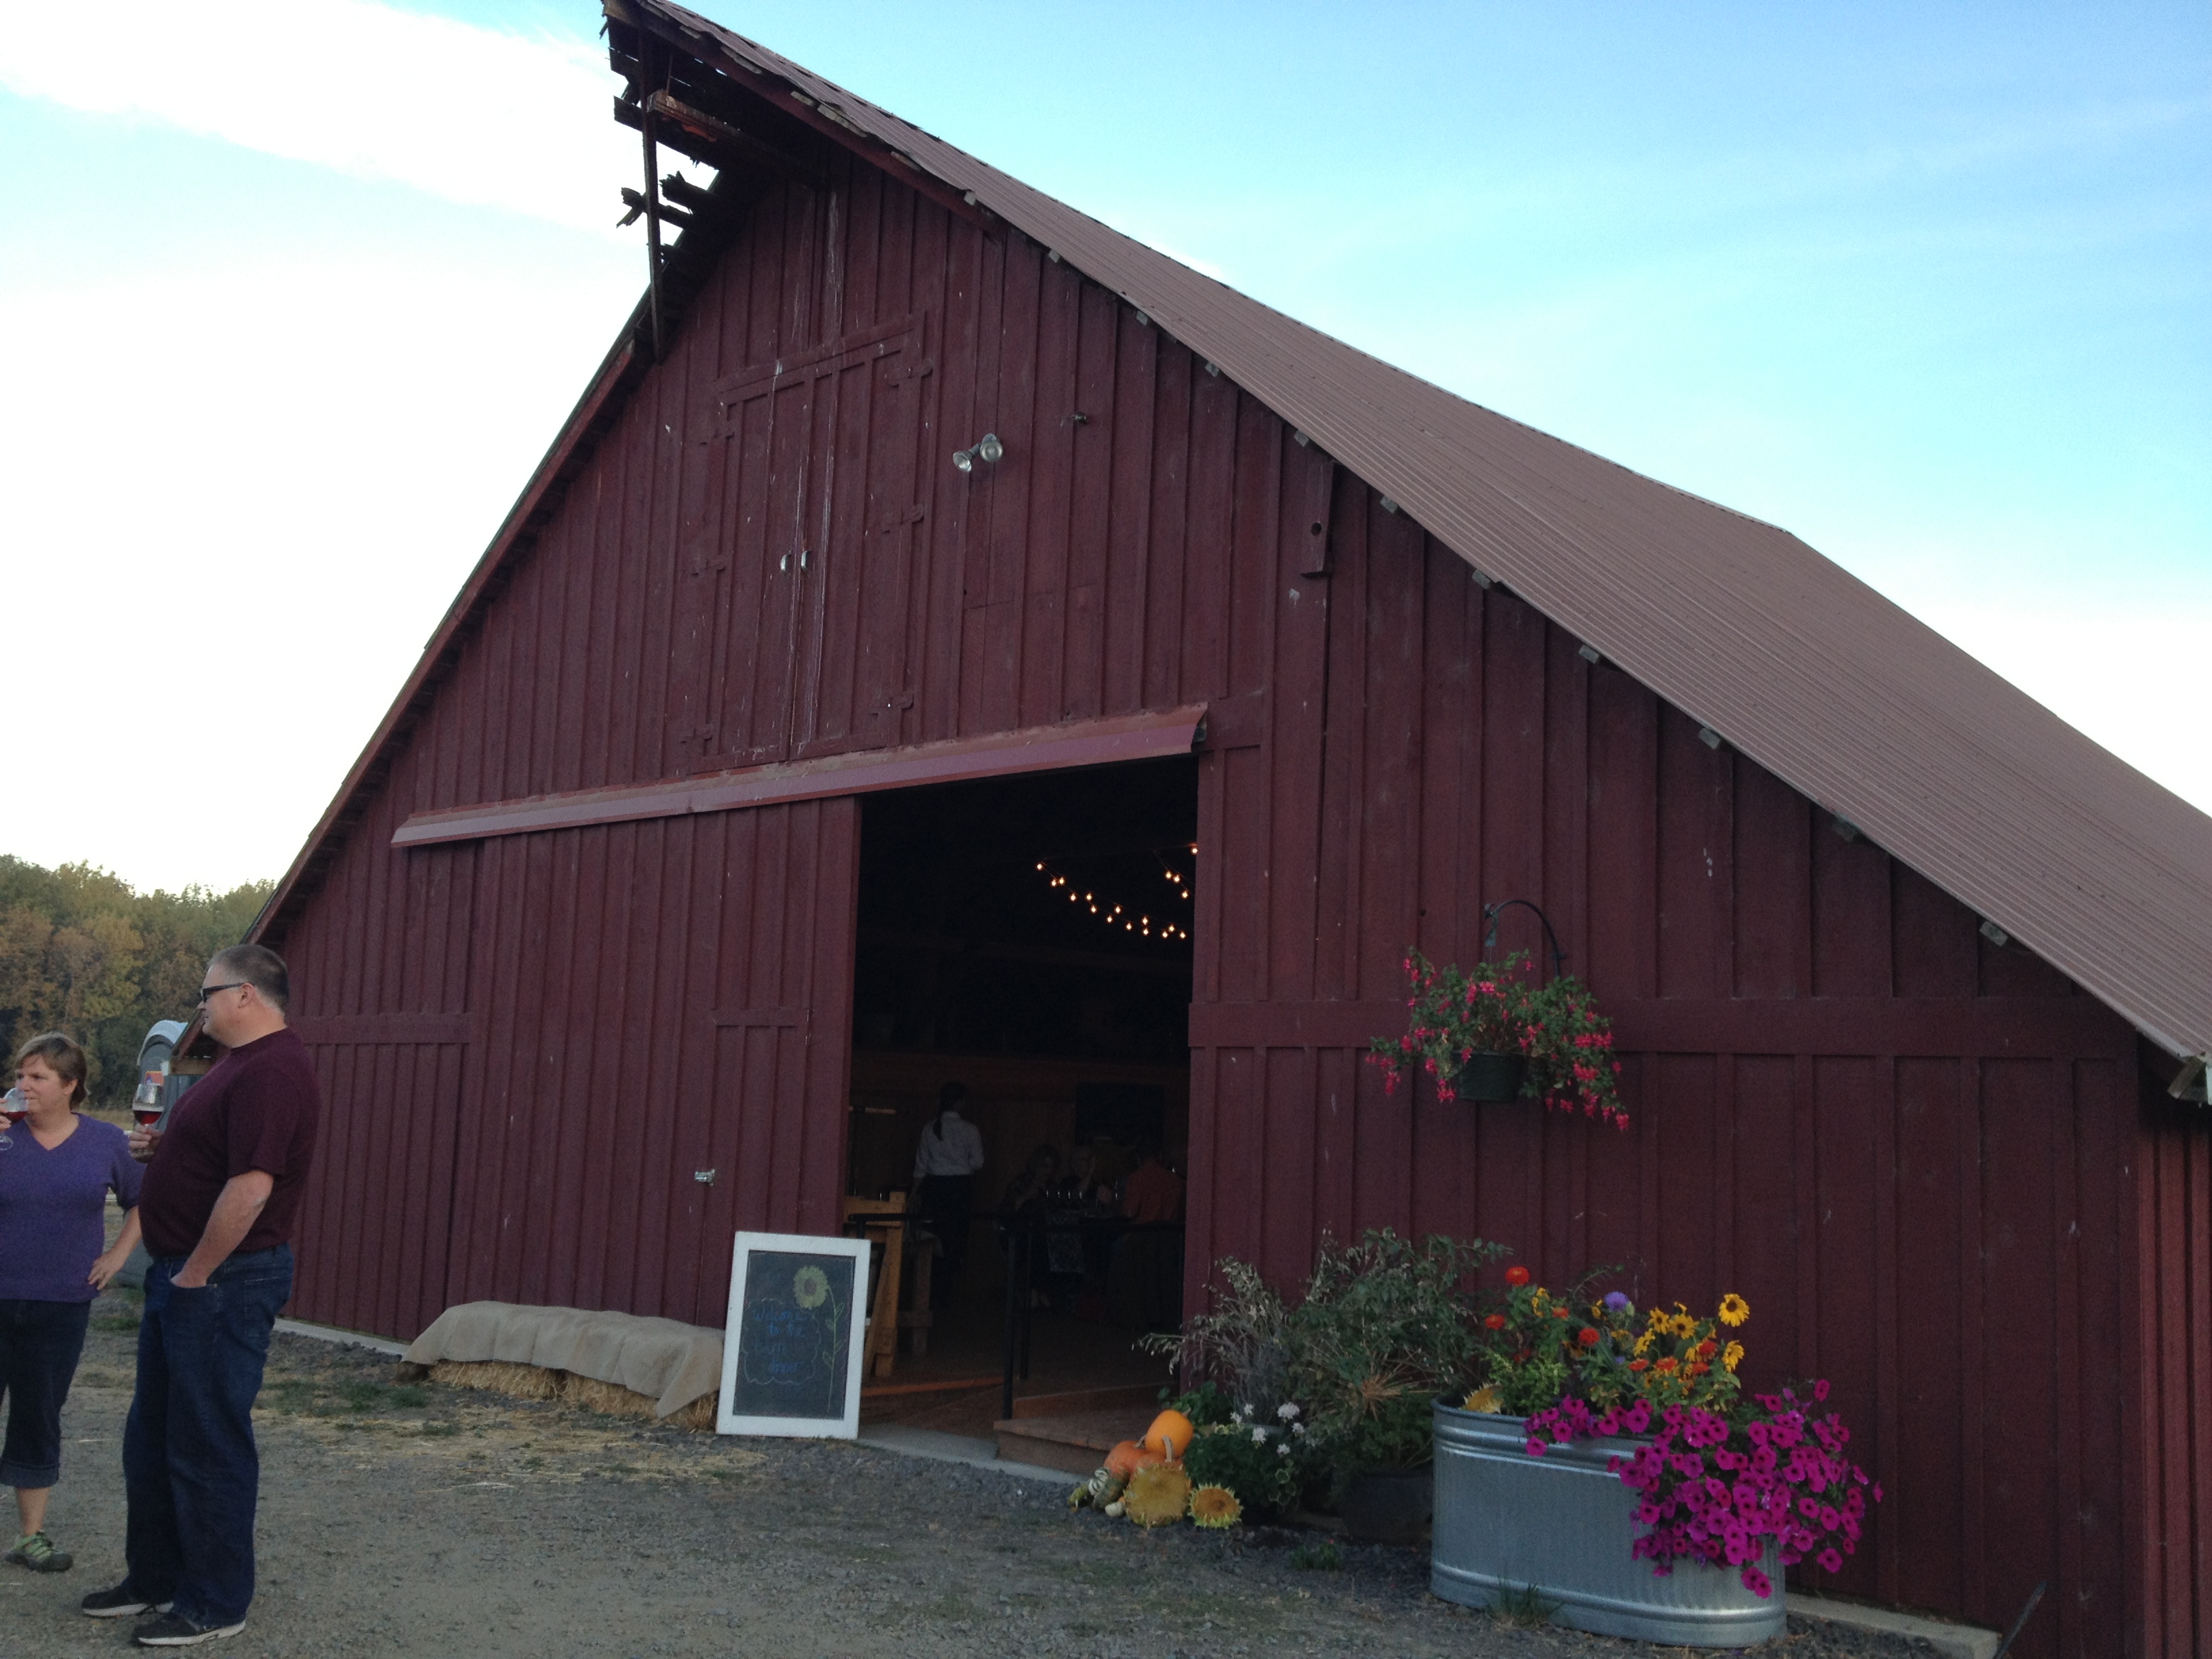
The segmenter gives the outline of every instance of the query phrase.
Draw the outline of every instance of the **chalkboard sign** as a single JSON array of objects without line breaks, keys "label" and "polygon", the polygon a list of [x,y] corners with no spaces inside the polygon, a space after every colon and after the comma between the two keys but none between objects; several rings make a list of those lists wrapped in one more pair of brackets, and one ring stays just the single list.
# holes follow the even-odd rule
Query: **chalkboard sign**
[{"label": "chalkboard sign", "polygon": [[869,1241],[741,1231],[736,1236],[717,1428],[721,1433],[855,1437],[863,1369]]}]

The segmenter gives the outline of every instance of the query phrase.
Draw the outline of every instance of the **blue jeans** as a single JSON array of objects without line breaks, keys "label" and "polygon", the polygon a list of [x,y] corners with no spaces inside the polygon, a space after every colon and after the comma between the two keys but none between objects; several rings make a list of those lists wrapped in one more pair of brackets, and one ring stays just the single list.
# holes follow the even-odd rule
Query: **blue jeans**
[{"label": "blue jeans", "polygon": [[60,1471],[60,1413],[69,1393],[88,1328],[90,1304],[8,1298],[0,1302],[0,1385],[8,1395],[9,1410],[4,1449],[0,1449],[0,1486],[35,1490],[54,1486]]},{"label": "blue jeans", "polygon": [[129,1587],[150,1602],[174,1601],[176,1612],[202,1626],[242,1621],[255,1590],[253,1542],[259,1466],[250,1413],[261,1383],[273,1323],[291,1292],[294,1256],[288,1244],[228,1258],[199,1290],[177,1289],[171,1282],[185,1258],[155,1258],[146,1275],[137,1383],[125,1431],[124,1461],[128,1509],[125,1551]]}]

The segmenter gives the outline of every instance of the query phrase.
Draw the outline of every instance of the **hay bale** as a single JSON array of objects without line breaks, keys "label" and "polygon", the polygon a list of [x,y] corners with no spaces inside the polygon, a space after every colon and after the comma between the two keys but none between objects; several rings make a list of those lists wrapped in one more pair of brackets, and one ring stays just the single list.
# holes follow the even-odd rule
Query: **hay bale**
[{"label": "hay bale", "polygon": [[567,1374],[561,1389],[563,1401],[604,1414],[656,1421],[687,1430],[712,1431],[716,1425],[718,1403],[714,1395],[704,1396],[665,1418],[658,1416],[658,1401],[616,1384],[572,1373]]},{"label": "hay bale", "polygon": [[556,1400],[607,1415],[661,1422],[687,1430],[712,1432],[717,1419],[718,1401],[714,1395],[705,1396],[664,1419],[657,1417],[658,1401],[617,1384],[562,1370],[511,1363],[442,1361],[428,1369],[428,1376],[434,1382],[500,1393],[525,1400]]},{"label": "hay bale", "polygon": [[434,1382],[450,1386],[501,1393],[521,1400],[548,1400],[558,1398],[565,1373],[524,1364],[499,1362],[464,1362],[441,1361],[431,1368],[430,1377]]}]

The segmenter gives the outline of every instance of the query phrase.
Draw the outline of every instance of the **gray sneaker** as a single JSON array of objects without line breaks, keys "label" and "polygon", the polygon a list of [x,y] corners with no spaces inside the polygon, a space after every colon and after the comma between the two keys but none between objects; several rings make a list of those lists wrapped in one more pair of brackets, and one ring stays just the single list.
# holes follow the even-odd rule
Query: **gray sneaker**
[{"label": "gray sneaker", "polygon": [[80,1601],[81,1611],[87,1616],[97,1618],[126,1617],[151,1612],[167,1613],[172,1604],[168,1602],[155,1603],[137,1593],[127,1581],[106,1589],[88,1594]]},{"label": "gray sneaker", "polygon": [[20,1538],[4,1557],[5,1561],[24,1566],[36,1572],[60,1572],[68,1571],[73,1564],[73,1556],[69,1553],[57,1549],[45,1533],[41,1530]]},{"label": "gray sneaker", "polygon": [[246,1628],[244,1620],[225,1626],[202,1626],[172,1609],[141,1625],[134,1632],[133,1640],[138,1645],[149,1647],[177,1647],[188,1646],[234,1636]]}]

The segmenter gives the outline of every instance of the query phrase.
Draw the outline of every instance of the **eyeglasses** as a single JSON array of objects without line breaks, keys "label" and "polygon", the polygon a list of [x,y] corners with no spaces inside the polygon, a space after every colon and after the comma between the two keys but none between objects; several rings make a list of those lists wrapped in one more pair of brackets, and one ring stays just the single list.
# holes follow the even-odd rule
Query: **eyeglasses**
[{"label": "eyeglasses", "polygon": [[204,1006],[211,998],[229,989],[240,988],[250,982],[245,981],[234,981],[201,988],[198,1000],[198,1006]]}]

